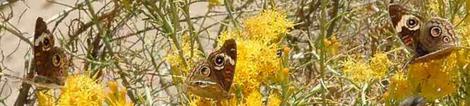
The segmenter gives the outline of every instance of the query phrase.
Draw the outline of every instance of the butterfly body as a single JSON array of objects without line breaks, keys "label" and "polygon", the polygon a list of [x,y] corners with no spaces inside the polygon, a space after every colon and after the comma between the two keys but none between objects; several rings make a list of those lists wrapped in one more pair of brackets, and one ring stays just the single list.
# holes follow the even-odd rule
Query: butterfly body
[{"label": "butterfly body", "polygon": [[58,47],[54,47],[54,37],[48,29],[47,31],[47,25],[40,16],[36,21],[36,27],[35,27],[33,51],[34,58],[33,63],[35,66],[37,75],[34,80],[43,83],[55,83],[61,85],[63,84],[67,75],[67,70],[69,66],[69,58],[63,49]]},{"label": "butterfly body", "polygon": [[226,40],[223,46],[218,50],[213,52],[209,55],[207,59],[200,62],[192,69],[187,79],[186,84],[188,91],[196,95],[203,97],[217,99],[230,98],[229,90],[231,86],[233,79],[235,70],[237,54],[236,49],[236,45],[235,40],[231,39],[232,40]]},{"label": "butterfly body", "polygon": [[426,19],[418,15],[414,14],[409,10],[398,4],[391,4],[389,8],[390,17],[393,25],[401,40],[407,47],[409,49],[415,54],[412,63],[421,62],[428,60],[441,58],[446,56],[450,54],[452,50],[457,47],[458,43],[458,39],[455,35],[453,25],[445,19],[438,17],[434,17]]}]

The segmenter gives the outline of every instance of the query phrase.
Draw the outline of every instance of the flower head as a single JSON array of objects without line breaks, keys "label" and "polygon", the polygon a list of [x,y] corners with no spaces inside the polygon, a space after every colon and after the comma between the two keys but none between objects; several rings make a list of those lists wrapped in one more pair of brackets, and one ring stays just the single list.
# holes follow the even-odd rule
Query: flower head
[{"label": "flower head", "polygon": [[276,42],[282,38],[287,33],[289,28],[293,27],[293,23],[286,18],[287,16],[285,13],[274,10],[265,10],[256,16],[247,18],[244,23],[244,28],[247,33],[247,36],[251,38],[252,39],[256,39],[263,40],[267,42],[272,42],[270,41]]},{"label": "flower head", "polygon": [[[197,61],[202,58],[203,52],[199,50],[193,45],[195,47],[192,47],[191,41],[191,37],[188,35],[186,34],[182,35],[182,36],[183,41],[182,39],[181,51],[180,51],[177,49],[171,50],[174,52],[169,53],[165,59],[170,63],[171,70],[173,71],[174,79],[176,83],[179,83],[184,80],[181,80],[181,77],[175,77],[178,76],[182,76],[187,74],[190,70],[190,68],[195,66]],[[176,45],[177,44],[172,44],[172,47],[177,48]]]},{"label": "flower head", "polygon": [[53,90],[40,90],[35,94],[37,95],[38,103],[39,106],[53,106],[57,105],[55,103],[56,100],[53,95]]},{"label": "flower head", "polygon": [[239,85],[239,86],[243,87],[243,93],[247,95],[251,92],[257,90],[262,82],[268,82],[268,80],[274,78],[278,72],[282,72],[281,58],[279,58],[277,54],[278,46],[274,44],[270,44],[258,39],[248,39],[241,35],[242,33],[236,31],[234,32],[224,32],[219,40],[219,41],[223,41],[229,38],[235,38],[237,43],[237,64],[235,70],[235,76],[234,81],[235,85]]},{"label": "flower head", "polygon": [[127,88],[119,88],[119,87],[116,81],[111,81],[109,82],[108,83],[108,87],[110,90],[111,91],[106,94],[106,101],[108,105],[113,106],[133,106],[133,103],[128,101],[126,97],[127,90],[125,89]]},{"label": "flower head", "polygon": [[280,96],[277,94],[272,94],[274,95],[270,95],[268,101],[268,106],[280,106],[282,101],[281,100]]},{"label": "flower head", "polygon": [[59,101],[59,105],[66,106],[95,106],[102,105],[102,104],[104,100],[104,93],[103,86],[99,84],[97,84],[95,80],[91,79],[90,76],[84,75],[77,75],[73,76],[69,76],[66,80],[64,88],[62,88]]},{"label": "flower head", "polygon": [[336,37],[334,36],[332,36],[332,37],[328,39],[324,39],[323,41],[325,45],[326,49],[327,47],[328,54],[333,56],[334,55],[338,54],[339,49],[341,44],[340,43]]},{"label": "flower head", "polygon": [[[223,32],[219,37],[218,42],[223,42],[229,39],[235,39],[237,44],[237,59],[233,84],[232,89],[240,90],[243,98],[236,98],[247,102],[247,104],[257,104],[261,105],[261,94],[259,94],[259,88],[262,84],[275,83],[278,75],[285,75],[290,71],[282,66],[282,58],[278,55],[278,51],[286,53],[290,51],[290,48],[283,48],[276,42],[286,35],[288,28],[292,27],[292,22],[286,19],[286,14],[273,10],[266,10],[258,15],[246,19],[242,29],[236,29]],[[220,47],[223,43],[218,43]],[[196,101],[195,103],[200,103]]]},{"label": "flower head", "polygon": [[372,73],[372,70],[371,70],[369,65],[364,61],[362,60],[348,59],[344,64],[343,71],[346,77],[350,79],[355,83],[363,83],[367,82],[374,77],[371,73]]},{"label": "flower head", "polygon": [[457,56],[454,51],[449,57],[442,59],[428,61],[428,62],[413,64],[410,65],[409,73],[408,77],[413,86],[415,86],[421,93],[421,95],[430,100],[438,99],[453,93],[456,91],[456,86],[454,83],[454,79],[457,73],[455,70],[457,70]]},{"label": "flower head", "polygon": [[445,58],[433,60],[421,63],[410,64],[406,78],[403,73],[396,74],[392,77],[391,82],[390,88],[387,92],[388,98],[390,100],[396,100],[400,101],[407,97],[418,94],[418,95],[423,96],[426,100],[431,101],[437,99],[439,99],[452,94],[456,92],[457,86],[455,83],[455,80],[458,76],[456,71],[459,67],[459,59],[464,55],[459,55],[460,52],[455,52],[451,53],[451,55]]},{"label": "flower head", "polygon": [[384,77],[387,73],[389,66],[391,65],[391,61],[388,59],[387,54],[383,53],[384,52],[380,52],[376,54],[375,54],[371,60],[370,65],[371,68],[373,72],[373,76],[377,76],[377,79],[380,79]]},{"label": "flower head", "polygon": [[209,8],[211,8],[215,6],[222,5],[223,4],[223,0],[208,0],[209,4]]},{"label": "flower head", "polygon": [[256,91],[252,92],[248,95],[247,100],[245,104],[245,105],[250,106],[260,106],[264,105],[262,103],[262,97],[261,93],[257,92],[259,91]]},{"label": "flower head", "polygon": [[385,53],[378,53],[373,56],[369,64],[365,60],[359,59],[359,60],[351,58],[347,60],[344,64],[343,71],[345,75],[356,83],[365,83],[374,80],[382,79],[386,74],[388,70],[388,68],[391,63]]},{"label": "flower head", "polygon": [[398,73],[394,75],[393,75],[391,79],[390,80],[391,83],[389,88],[387,92],[385,93],[388,95],[384,96],[387,100],[395,100],[399,101],[403,100],[407,97],[413,95],[413,92],[415,89],[406,78],[407,77],[403,74],[405,73]]}]

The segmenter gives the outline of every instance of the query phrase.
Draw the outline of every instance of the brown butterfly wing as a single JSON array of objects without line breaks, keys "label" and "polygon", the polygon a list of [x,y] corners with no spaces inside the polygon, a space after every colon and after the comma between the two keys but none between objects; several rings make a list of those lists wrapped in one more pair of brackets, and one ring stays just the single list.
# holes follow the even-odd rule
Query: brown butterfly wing
[{"label": "brown butterfly wing", "polygon": [[47,30],[47,26],[46,24],[40,16],[38,19],[37,17],[36,23],[34,37],[34,45],[33,49],[34,59],[34,63],[36,67],[36,72],[40,75],[46,76],[50,76],[48,72],[47,73],[47,69],[51,69],[51,67],[48,67],[49,63],[48,63],[50,56],[49,58],[49,54],[51,54],[51,50],[50,50],[53,46],[54,39],[53,38],[51,39],[52,36],[49,36],[49,31]]},{"label": "brown butterfly wing", "polygon": [[419,36],[418,40],[420,44],[418,45],[420,45],[418,49],[423,49],[420,51],[425,51],[420,54],[417,54],[416,58],[414,63],[419,62],[428,61],[434,59],[439,59],[448,56],[453,51],[454,51],[459,43],[459,39],[455,36],[453,25],[451,23],[444,19],[436,17],[432,17],[429,21],[428,20],[425,26],[423,26],[422,31],[422,35]]},{"label": "brown butterfly wing", "polygon": [[194,94],[202,97],[216,99],[220,99],[229,98],[230,96],[227,90],[225,90],[217,76],[217,75],[211,67],[208,61],[204,60],[200,62],[191,70],[191,72],[187,78],[187,80],[185,84],[187,89],[186,90]]},{"label": "brown butterfly wing", "polygon": [[422,31],[422,35],[420,35],[418,39],[421,44],[422,42],[422,47],[428,51],[429,52],[433,52],[446,48],[451,47],[455,47],[458,43],[458,39],[455,35],[453,26],[451,23],[444,19],[436,17],[434,17],[429,20],[426,23],[421,29]]},{"label": "brown butterfly wing", "polygon": [[[428,20],[424,20],[424,19],[417,15],[412,14],[411,11],[406,9],[402,6],[398,4],[393,4],[389,6],[389,11],[392,22],[395,29],[398,33],[400,38],[405,45],[415,53],[415,57],[411,63],[427,61],[444,57],[450,54],[455,48],[458,43],[458,39],[455,35],[453,25],[445,19],[434,17]],[[415,27],[410,27],[410,23],[415,23]],[[433,30],[437,28],[437,31]]]},{"label": "brown butterfly wing", "polygon": [[68,73],[68,71],[67,71],[70,65],[70,59],[63,49],[62,48],[54,47],[52,51],[53,52],[49,59],[51,63],[49,67],[52,67],[50,72],[49,73],[50,76],[49,77],[52,81],[53,82],[58,84],[63,85],[66,77],[67,77]]},{"label": "brown butterfly wing", "polygon": [[54,83],[63,84],[64,79],[67,74],[66,72],[69,66],[68,64],[69,60],[69,59],[62,48],[54,47],[54,38],[50,31],[47,29],[47,25],[43,20],[40,16],[38,19],[37,17],[34,36],[33,54],[34,56],[34,64],[36,68],[36,72],[41,82],[50,83]]},{"label": "brown butterfly wing", "polygon": [[[222,47],[216,51],[210,54],[208,60],[211,66],[211,70],[215,70],[214,73],[215,73],[217,78],[221,84],[223,88],[228,92],[233,82],[234,75],[235,71],[236,63],[237,56],[236,43],[234,39],[230,39],[225,41]],[[220,62],[223,61],[223,64],[217,63]]]},{"label": "brown butterfly wing", "polygon": [[47,25],[46,22],[43,21],[43,18],[39,17],[38,17],[36,21],[34,37],[34,50],[32,51],[37,52],[47,51],[53,47],[54,47],[55,42],[54,41],[54,36],[52,36],[51,32],[47,29]]},{"label": "brown butterfly wing", "polygon": [[404,14],[406,14],[406,11],[409,11],[400,5],[398,4],[393,4],[389,6],[389,14],[392,21],[392,23],[394,26],[395,28],[398,24],[398,23],[401,19]]},{"label": "brown butterfly wing", "polygon": [[453,50],[458,49],[455,47],[449,47],[447,48],[446,48],[433,52],[427,54],[419,57],[416,57],[412,62],[411,60],[412,65],[414,63],[419,63],[428,61],[436,59],[440,59],[447,56],[451,54]]},{"label": "brown butterfly wing", "polygon": [[398,34],[401,40],[407,47],[408,48],[416,52],[417,44],[416,40],[415,42],[417,35],[418,37],[420,32],[419,28],[421,23],[421,19],[417,16],[412,14],[411,11],[406,9],[402,6],[398,4],[393,4],[389,6],[389,12],[392,23],[395,30]]}]

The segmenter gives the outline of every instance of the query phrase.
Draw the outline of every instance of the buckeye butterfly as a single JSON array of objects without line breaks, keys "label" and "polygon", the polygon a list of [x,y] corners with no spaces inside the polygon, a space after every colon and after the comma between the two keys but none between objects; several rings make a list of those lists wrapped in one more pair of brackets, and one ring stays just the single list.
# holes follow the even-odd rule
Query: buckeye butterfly
[{"label": "buckeye butterfly", "polygon": [[36,21],[33,44],[33,56],[34,54],[33,64],[36,69],[36,77],[34,78],[35,82],[46,83],[52,83],[56,84],[63,85],[66,77],[67,77],[67,70],[70,65],[70,59],[63,49],[55,46],[54,36],[52,34],[47,28],[47,24],[42,20],[44,18],[38,17]]},{"label": "buckeye butterfly", "polygon": [[185,83],[188,91],[196,95],[203,97],[215,99],[221,99],[230,97],[229,91],[233,81],[235,71],[237,56],[237,52],[236,43],[234,39],[226,40],[221,48],[211,53],[210,54],[207,59],[200,61],[195,67],[191,69],[190,73],[187,78]]},{"label": "buckeye butterfly", "polygon": [[432,17],[428,19],[413,13],[413,12],[398,4],[391,4],[389,8],[390,17],[395,30],[398,34],[401,40],[414,54],[414,58],[409,62],[414,63],[422,62],[434,59],[439,59],[448,56],[453,50],[457,48],[459,40],[455,34],[453,26],[450,22],[445,19],[438,17]]}]

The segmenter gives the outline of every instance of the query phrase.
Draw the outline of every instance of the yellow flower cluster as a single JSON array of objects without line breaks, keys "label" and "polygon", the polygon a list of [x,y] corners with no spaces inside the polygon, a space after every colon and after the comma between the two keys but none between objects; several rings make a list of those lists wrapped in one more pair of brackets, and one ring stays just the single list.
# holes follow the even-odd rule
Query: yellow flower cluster
[{"label": "yellow flower cluster", "polygon": [[381,79],[385,76],[389,66],[392,64],[385,53],[378,53],[373,56],[369,64],[368,62],[363,60],[349,59],[344,63],[343,71],[346,77],[350,79],[355,83],[360,84],[369,82],[369,81]]},{"label": "yellow flower cluster", "polygon": [[372,59],[371,58],[370,66],[373,72],[373,76],[377,76],[377,78],[375,79],[380,79],[384,77],[387,73],[389,67],[392,63],[387,56],[387,54],[383,53],[377,53],[377,55],[376,53]]},{"label": "yellow flower cluster", "polygon": [[[262,97],[261,93],[260,93],[256,91],[257,92],[252,92],[248,95],[247,100],[244,104],[244,105],[249,106],[263,106]],[[281,101],[280,97],[276,94],[271,94],[273,95],[270,95],[267,102],[267,106],[279,106],[281,105]]]},{"label": "yellow flower cluster", "polygon": [[284,12],[279,12],[275,10],[264,10],[264,11],[259,14],[259,15],[252,17],[246,19],[244,25],[245,30],[249,39],[256,39],[263,40],[263,42],[276,42],[280,40],[288,31],[293,25],[292,21],[286,20],[287,16]]},{"label": "yellow flower cluster", "polygon": [[262,97],[261,93],[258,92],[258,91],[254,91],[252,92],[248,95],[247,100],[244,105],[249,106],[261,106],[263,105],[262,101]]},{"label": "yellow flower cluster", "polygon": [[69,76],[66,80],[64,88],[62,88],[60,97],[59,101],[59,105],[62,106],[98,106],[102,105],[103,102],[105,97],[103,87],[102,85],[95,83],[97,82],[89,77],[90,76],[84,75],[77,75],[73,76]]},{"label": "yellow flower cluster", "polygon": [[427,8],[429,8],[429,12],[442,12],[443,11],[442,8],[443,10],[442,6],[444,6],[441,4],[443,3],[437,0],[428,0],[429,3],[426,4]]},{"label": "yellow flower cluster", "polygon": [[274,44],[267,44],[261,40],[255,39],[246,39],[242,37],[240,31],[236,31],[232,32],[226,32],[222,34],[220,41],[224,41],[226,39],[231,38],[235,38],[237,43],[237,53],[238,51],[237,59],[237,63],[235,73],[234,84],[243,87],[243,94],[249,94],[253,91],[257,91],[261,83],[270,79],[278,73],[282,73],[281,57],[280,59],[277,54],[277,50],[278,46]]},{"label": "yellow flower cluster", "polygon": [[277,94],[272,94],[274,95],[270,95],[268,101],[268,106],[281,106],[282,101],[281,100],[280,96]]},{"label": "yellow flower cluster", "polygon": [[432,100],[445,96],[454,92],[456,91],[455,86],[453,82],[452,81],[452,74],[455,73],[452,68],[454,68],[454,63],[446,64],[450,61],[446,62],[442,61],[444,60],[438,60],[434,61],[431,61],[427,63],[418,64],[414,64],[410,65],[409,80],[413,86],[421,92],[421,95],[431,100]]},{"label": "yellow flower cluster", "polygon": [[[107,105],[114,106],[131,106],[134,104],[126,100],[126,94],[127,90],[124,88],[120,89],[115,81],[110,81],[108,84],[110,92],[105,95],[104,92],[104,88],[94,80],[89,77],[90,76],[84,75],[76,75],[67,78],[64,88],[61,89],[61,93],[59,99],[54,98],[54,93],[52,89],[44,89],[40,90],[36,93],[38,100],[38,106],[57,106],[55,105],[64,106],[97,106],[101,105],[106,100]],[[58,99],[58,104],[56,103]]]},{"label": "yellow flower cluster", "polygon": [[261,103],[261,96],[259,93],[259,88],[261,84],[275,83],[288,78],[289,69],[284,67],[282,63],[282,58],[277,54],[280,49],[283,55],[289,53],[290,48],[275,43],[287,34],[288,28],[292,27],[292,22],[286,19],[286,15],[284,13],[273,10],[266,10],[256,16],[252,17],[245,20],[243,29],[239,30],[225,31],[220,37],[219,42],[223,42],[227,39],[235,39],[237,43],[237,61],[234,80],[234,85],[241,89],[243,95],[245,95],[246,104],[256,104]]},{"label": "yellow flower cluster", "polygon": [[56,99],[54,98],[53,93],[54,93],[53,90],[40,90],[36,93],[38,101],[38,106],[54,106],[55,104]]},{"label": "yellow flower cluster", "polygon": [[387,92],[384,94],[384,98],[387,100],[396,100],[400,101],[404,99],[409,96],[413,95],[413,90],[411,85],[409,81],[407,81],[406,76],[402,73],[398,73],[391,77],[390,82],[391,82]]},{"label": "yellow flower cluster", "polygon": [[402,73],[399,73],[392,78],[390,88],[387,92],[388,96],[387,99],[392,100],[396,100],[400,101],[407,97],[415,95],[420,95],[426,98],[426,100],[430,101],[444,97],[453,94],[456,90],[457,85],[454,82],[457,77],[458,72],[456,71],[459,67],[463,66],[462,61],[459,59],[465,56],[461,54],[465,52],[455,51],[449,56],[445,58],[441,59],[431,60],[427,62],[422,63],[410,64],[406,79]]},{"label": "yellow flower cluster", "polygon": [[108,87],[110,90],[110,91],[106,96],[106,101],[108,105],[115,106],[133,106],[133,103],[128,101],[126,98],[126,94],[127,92],[126,88],[122,87],[123,88],[118,87],[118,85],[116,81],[111,81],[109,82],[108,83]]},{"label": "yellow flower cluster", "polygon": [[206,99],[196,96],[195,95],[192,99],[192,101],[190,101],[189,105],[192,106],[210,106],[212,103],[212,101]]},{"label": "yellow flower cluster", "polygon": [[345,76],[350,79],[355,83],[359,83],[361,84],[367,82],[375,76],[371,76],[373,75],[369,73],[373,73],[369,66],[365,61],[361,60],[358,61],[354,59],[348,59],[344,64],[343,62],[344,68],[343,66],[343,71]]},{"label": "yellow flower cluster", "polygon": [[222,5],[223,4],[223,0],[208,0],[209,4],[209,8],[211,8],[218,5]]},{"label": "yellow flower cluster", "polygon": [[[179,53],[180,53],[176,48],[175,44],[172,44],[174,48],[174,50],[170,50],[174,52],[172,52],[165,58],[170,64],[171,69],[174,74],[173,73],[175,79],[175,83],[179,83],[183,80],[179,80],[182,78],[177,76],[179,76],[186,75],[191,69],[191,68],[195,66],[197,61],[200,61],[198,60],[203,58],[202,57],[203,52],[197,49],[195,45],[196,44],[195,42],[192,48],[191,45],[191,38],[188,34],[184,34],[182,37],[181,48],[181,52],[183,56],[184,60],[181,58]],[[185,60],[186,60],[188,61],[184,61]]]},{"label": "yellow flower cluster", "polygon": [[[281,80],[286,80],[289,72],[289,69],[283,66],[281,58],[278,54],[279,49],[284,54],[290,53],[290,48],[278,45],[276,42],[287,34],[288,28],[292,27],[292,22],[288,21],[285,14],[274,10],[266,10],[256,16],[245,19],[244,28],[233,30],[223,32],[219,37],[218,42],[220,42],[218,46],[221,46],[226,39],[235,39],[237,44],[237,60],[233,84],[236,89],[241,91],[244,98],[239,98],[233,97],[225,102],[232,102],[226,105],[233,105],[238,100],[247,101],[240,104],[248,105],[261,105],[261,95],[259,92],[259,88],[261,84],[275,83]],[[191,105],[196,105],[207,104],[207,101],[195,98],[197,99],[192,99]],[[274,103],[280,102],[279,98],[273,98]],[[174,63],[178,64],[179,61],[170,61],[170,63]],[[170,60],[176,60],[174,59],[167,59]]]},{"label": "yellow flower cluster", "polygon": [[339,50],[341,44],[340,43],[336,37],[337,36],[332,36],[332,37],[328,39],[324,39],[325,48],[327,48],[327,51],[330,56],[333,56],[338,54]]},{"label": "yellow flower cluster", "polygon": [[[237,49],[238,53],[235,80],[235,84],[244,87],[242,92],[246,95],[250,94],[253,91],[257,91],[261,82],[267,83],[268,79],[276,79],[272,77],[284,71],[288,72],[288,70],[283,69],[281,62],[281,58],[277,55],[277,50],[281,48],[275,43],[270,41],[276,41],[285,36],[288,30],[288,28],[292,27],[292,22],[286,19],[286,15],[284,13],[278,12],[274,10],[266,10],[256,16],[251,17],[245,20],[244,26],[244,30],[239,30],[224,32],[218,42],[222,42],[227,39],[236,39],[237,43]],[[284,54],[290,50],[287,48],[283,48]]]}]

